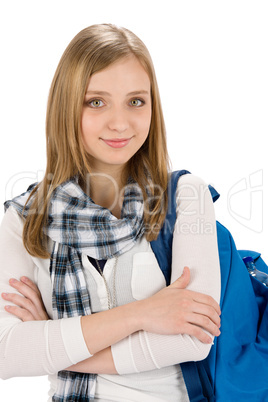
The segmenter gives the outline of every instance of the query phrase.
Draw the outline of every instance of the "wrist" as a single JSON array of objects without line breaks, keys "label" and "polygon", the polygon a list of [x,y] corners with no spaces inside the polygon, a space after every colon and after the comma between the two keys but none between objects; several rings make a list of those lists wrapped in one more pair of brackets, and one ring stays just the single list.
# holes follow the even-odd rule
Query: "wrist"
[{"label": "wrist", "polygon": [[86,316],[81,317],[81,327],[85,342],[90,354],[92,355],[118,342],[133,333],[141,329],[141,323],[142,309],[139,301],[137,301],[105,311]]},{"label": "wrist", "polygon": [[138,331],[142,329],[143,324],[144,306],[144,300],[139,300],[141,301],[137,301],[124,305],[125,310],[124,314],[126,326],[127,326],[129,334],[131,334]]}]

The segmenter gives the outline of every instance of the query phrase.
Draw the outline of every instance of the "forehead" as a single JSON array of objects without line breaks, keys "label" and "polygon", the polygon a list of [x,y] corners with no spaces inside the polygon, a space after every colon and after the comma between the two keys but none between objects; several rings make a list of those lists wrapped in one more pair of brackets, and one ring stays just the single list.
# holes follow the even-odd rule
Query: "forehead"
[{"label": "forehead", "polygon": [[127,90],[125,91],[138,90],[145,90],[149,91],[150,87],[150,79],[148,74],[142,65],[136,57],[131,56],[126,58],[119,60],[115,62],[106,68],[92,75],[89,81],[88,90],[94,91],[95,90],[115,91],[117,92]]}]

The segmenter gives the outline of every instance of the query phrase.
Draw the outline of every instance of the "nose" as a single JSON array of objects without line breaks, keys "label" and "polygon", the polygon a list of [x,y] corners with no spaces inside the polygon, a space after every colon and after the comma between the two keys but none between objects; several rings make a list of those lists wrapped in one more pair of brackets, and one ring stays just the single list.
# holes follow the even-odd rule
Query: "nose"
[{"label": "nose", "polygon": [[129,127],[128,115],[127,111],[121,108],[114,108],[111,111],[109,122],[109,126],[110,130],[117,132],[119,134],[123,134]]}]

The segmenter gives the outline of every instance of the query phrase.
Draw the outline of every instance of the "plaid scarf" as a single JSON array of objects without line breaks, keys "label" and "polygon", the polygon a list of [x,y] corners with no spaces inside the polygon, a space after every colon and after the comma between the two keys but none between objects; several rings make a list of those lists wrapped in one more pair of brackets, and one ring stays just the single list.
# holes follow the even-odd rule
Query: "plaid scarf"
[{"label": "plaid scarf", "polygon": [[[143,200],[140,188],[136,183],[129,183],[125,190],[121,219],[114,217],[108,209],[96,205],[82,190],[76,176],[57,187],[52,196],[49,211],[48,225],[44,230],[46,235],[53,240],[53,248],[50,260],[50,273],[52,284],[52,295],[53,319],[58,319],[91,314],[89,293],[86,284],[82,262],[82,253],[97,259],[107,259],[120,255],[133,247],[136,242],[144,233],[143,216]],[[57,389],[52,399],[53,402],[87,402],[94,399],[96,375],[64,371],[58,373]],[[11,205],[21,214],[26,217],[31,206],[24,207],[30,193],[37,184],[33,184],[28,188],[27,192],[5,203],[5,210]]]}]

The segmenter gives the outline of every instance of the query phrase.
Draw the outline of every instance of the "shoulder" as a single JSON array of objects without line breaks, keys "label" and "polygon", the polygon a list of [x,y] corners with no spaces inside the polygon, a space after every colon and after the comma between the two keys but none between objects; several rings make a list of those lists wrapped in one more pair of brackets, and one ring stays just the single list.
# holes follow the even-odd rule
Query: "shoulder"
[{"label": "shoulder", "polygon": [[191,211],[193,209],[197,212],[205,208],[210,208],[214,209],[212,197],[207,183],[203,179],[198,176],[191,174],[185,174],[179,178],[177,185],[176,192],[176,197],[177,207],[184,211],[191,207]]},{"label": "shoulder", "polygon": [[184,193],[195,194],[197,194],[204,191],[204,190],[208,189],[208,185],[203,179],[198,176],[191,174],[183,174],[179,179],[177,185],[177,195]]},{"label": "shoulder", "polygon": [[24,219],[20,216],[16,209],[12,206],[10,206],[6,211],[3,217],[0,228],[0,236],[6,235],[8,234],[9,236],[13,234],[16,236],[22,237],[23,227],[24,223]]}]

